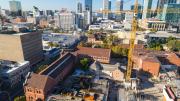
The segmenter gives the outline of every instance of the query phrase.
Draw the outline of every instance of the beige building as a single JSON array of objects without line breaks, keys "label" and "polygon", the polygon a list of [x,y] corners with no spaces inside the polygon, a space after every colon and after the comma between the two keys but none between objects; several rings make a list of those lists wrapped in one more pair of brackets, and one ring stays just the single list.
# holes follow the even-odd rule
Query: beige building
[{"label": "beige building", "polygon": [[45,19],[41,19],[39,23],[40,27],[44,28],[48,27],[49,24],[47,20]]},{"label": "beige building", "polygon": [[167,25],[165,21],[161,21],[157,19],[149,18],[151,19],[144,19],[139,21],[140,23],[139,24],[141,28],[152,30],[161,31],[165,31],[167,27]]},{"label": "beige building", "polygon": [[90,70],[95,73],[97,77],[102,78],[100,77],[105,78],[107,78],[118,81],[124,81],[124,73],[125,71],[121,69],[120,68],[120,64],[118,63],[114,64],[112,63],[108,64],[104,64],[97,61],[96,61],[90,66]]},{"label": "beige building", "polygon": [[32,33],[27,33],[9,34],[0,34],[0,59],[5,60],[13,61],[18,62],[26,61],[30,61],[31,66],[32,65],[35,64],[40,61],[41,61],[43,57],[42,44],[41,34],[37,32],[30,32]]}]

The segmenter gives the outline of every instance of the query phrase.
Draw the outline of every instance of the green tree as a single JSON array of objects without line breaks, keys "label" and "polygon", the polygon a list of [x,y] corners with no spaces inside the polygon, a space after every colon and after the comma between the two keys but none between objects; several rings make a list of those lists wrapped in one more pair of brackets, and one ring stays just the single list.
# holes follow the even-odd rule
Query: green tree
[{"label": "green tree", "polygon": [[168,48],[172,51],[180,51],[180,41],[178,40],[169,40],[166,45],[167,45]]},{"label": "green tree", "polygon": [[162,51],[163,49],[162,43],[158,41],[153,41],[148,44],[149,45],[148,49],[153,50],[155,50]]},{"label": "green tree", "polygon": [[89,66],[88,68],[89,60],[88,58],[84,58],[80,60],[80,65],[81,63],[82,67],[81,69],[84,70],[88,70]]},{"label": "green tree", "polygon": [[48,46],[52,48],[53,46],[54,48],[54,43],[52,42],[48,42]]},{"label": "green tree", "polygon": [[116,58],[123,56],[126,56],[127,58],[128,54],[128,49],[120,47],[121,46],[112,46],[111,51],[112,49],[112,56]]},{"label": "green tree", "polygon": [[104,31],[104,29],[102,28],[100,28],[99,32],[103,33]]},{"label": "green tree", "polygon": [[118,37],[114,35],[111,35],[107,36],[103,42],[108,43],[106,44],[112,45],[114,41],[118,39]]},{"label": "green tree", "polygon": [[95,32],[91,29],[86,33],[89,34],[93,34]]},{"label": "green tree", "polygon": [[13,100],[16,101],[26,101],[26,97],[24,96],[20,96],[18,97],[17,97]]},{"label": "green tree", "polygon": [[56,43],[54,43],[53,46],[55,47],[59,47],[60,45]]},{"label": "green tree", "polygon": [[53,33],[60,33],[60,30],[58,28],[54,28],[56,29],[53,29]]},{"label": "green tree", "polygon": [[171,36],[167,38],[167,42],[171,41],[172,40],[176,40],[176,38]]}]

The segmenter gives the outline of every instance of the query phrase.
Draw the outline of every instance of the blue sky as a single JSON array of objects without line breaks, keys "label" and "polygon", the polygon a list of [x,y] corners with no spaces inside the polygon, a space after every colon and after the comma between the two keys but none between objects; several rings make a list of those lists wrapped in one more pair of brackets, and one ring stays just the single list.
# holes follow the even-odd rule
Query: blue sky
[{"label": "blue sky", "polygon": [[[19,0],[17,1],[21,1],[22,9],[25,10],[32,10],[32,7],[35,6],[39,7],[40,10],[45,10],[49,9],[56,10],[54,9],[59,10],[62,8],[68,8],[70,10],[74,10],[75,12],[76,8],[76,3],[79,1],[83,3],[84,3],[84,0]],[[93,0],[93,9],[96,10],[102,8],[102,0]],[[9,9],[9,1],[11,0],[0,0],[0,4],[1,8],[5,9]],[[124,2],[124,9],[129,9],[130,7],[130,5],[134,4],[133,1],[135,0],[124,0],[125,4]],[[113,3],[117,0],[111,0],[112,2],[112,9],[116,8],[115,7],[115,3]],[[156,1],[158,0],[154,0],[153,3],[156,4]],[[140,0],[138,1],[142,3],[142,0]]]}]

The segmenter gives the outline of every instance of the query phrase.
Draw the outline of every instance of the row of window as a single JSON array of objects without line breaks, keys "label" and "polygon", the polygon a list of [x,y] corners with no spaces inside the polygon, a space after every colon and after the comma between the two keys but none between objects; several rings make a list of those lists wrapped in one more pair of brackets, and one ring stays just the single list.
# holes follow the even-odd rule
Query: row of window
[{"label": "row of window", "polygon": [[[34,91],[30,88],[26,88],[26,89],[28,92],[32,92]],[[35,92],[35,93],[40,94],[41,94],[41,91],[36,89]]]}]

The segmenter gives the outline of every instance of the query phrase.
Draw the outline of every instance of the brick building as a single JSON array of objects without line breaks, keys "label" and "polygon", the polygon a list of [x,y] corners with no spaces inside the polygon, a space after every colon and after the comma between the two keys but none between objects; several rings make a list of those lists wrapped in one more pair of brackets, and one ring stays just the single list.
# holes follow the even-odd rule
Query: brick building
[{"label": "brick building", "polygon": [[58,82],[63,80],[73,69],[74,61],[75,57],[71,54],[69,53],[65,53],[58,59],[50,65],[44,70],[38,74],[32,73],[31,73],[28,75],[24,84],[24,90],[26,98],[26,101],[45,101],[45,100],[49,93],[50,94],[53,89],[54,86],[58,84]]},{"label": "brick building", "polygon": [[89,35],[88,38],[88,43],[97,44],[103,44],[103,41],[99,39],[96,35],[92,34],[94,35]]},{"label": "brick building", "polygon": [[160,69],[168,66],[173,66],[180,67],[180,59],[178,55],[177,54],[163,51],[159,51],[143,50],[135,50],[134,53],[133,57],[134,67],[150,73],[151,74],[153,75],[151,76],[158,77],[159,75]]},{"label": "brick building", "polygon": [[26,22],[26,19],[22,17],[18,17],[14,19],[14,23],[17,23]]},{"label": "brick building", "polygon": [[76,52],[77,57],[80,58],[85,58],[83,57],[89,58],[93,60],[98,61],[102,63],[108,63],[106,64],[110,63],[111,57],[111,49],[107,49],[97,48],[81,47],[78,47],[78,50]]},{"label": "brick building", "polygon": [[123,81],[124,79],[124,72],[126,72],[121,69],[118,68],[120,68],[120,64],[116,63],[116,64],[111,63],[109,64],[104,64],[100,63],[97,61],[96,61],[90,66],[90,70],[95,73],[98,77],[102,77],[111,79],[119,81]]},{"label": "brick building", "polygon": [[26,97],[26,101],[38,101],[39,98],[39,101],[44,101],[45,98],[48,93],[50,93],[52,89],[57,83],[54,79],[50,77],[45,75],[41,75],[33,73],[30,73],[27,77],[27,79],[25,83],[24,84],[24,90]]},{"label": "brick building", "polygon": [[48,23],[49,24],[47,20],[45,19],[41,19],[39,22],[40,27],[44,28],[48,27]]}]

